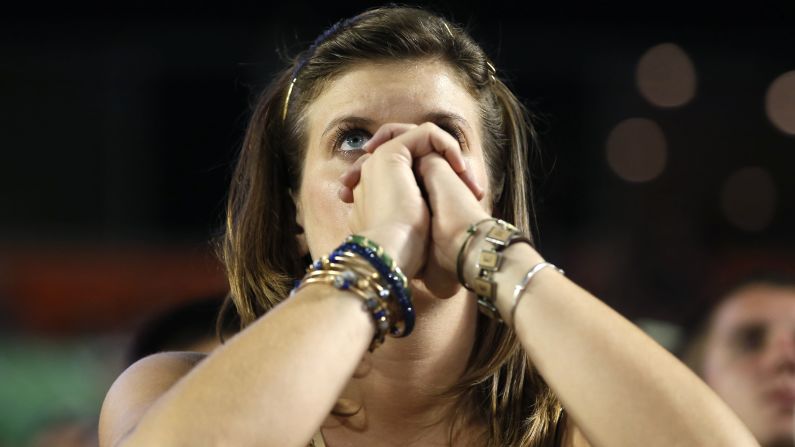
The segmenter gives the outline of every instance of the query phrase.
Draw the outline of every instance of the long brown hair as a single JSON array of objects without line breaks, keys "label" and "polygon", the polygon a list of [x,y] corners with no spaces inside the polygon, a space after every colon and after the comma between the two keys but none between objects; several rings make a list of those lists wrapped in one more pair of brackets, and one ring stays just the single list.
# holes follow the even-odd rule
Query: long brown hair
[{"label": "long brown hair", "polygon": [[[484,128],[484,152],[490,179],[494,214],[513,223],[529,235],[533,213],[528,161],[535,149],[536,135],[529,113],[500,79],[483,50],[459,26],[419,8],[387,7],[370,10],[334,26],[282,71],[258,99],[249,124],[229,192],[226,229],[221,248],[231,287],[231,299],[244,327],[286,298],[294,281],[302,276],[307,262],[301,256],[295,235],[303,230],[296,225],[294,203],[291,197],[300,184],[305,149],[303,111],[331,81],[356,64],[377,61],[431,59],[444,61],[456,72],[479,104]],[[477,340],[465,374],[448,394],[462,402],[460,416],[475,414],[489,425],[488,446],[553,446],[559,443],[555,432],[562,412],[559,401],[536,371],[511,330],[481,315],[478,320]]]}]

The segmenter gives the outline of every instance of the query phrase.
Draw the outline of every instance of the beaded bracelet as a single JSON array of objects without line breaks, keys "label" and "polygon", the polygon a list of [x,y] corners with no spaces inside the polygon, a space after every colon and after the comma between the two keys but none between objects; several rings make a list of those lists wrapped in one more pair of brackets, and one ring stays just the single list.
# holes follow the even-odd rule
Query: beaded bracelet
[{"label": "beaded bracelet", "polygon": [[347,243],[353,243],[373,250],[378,257],[390,271],[394,271],[396,275],[400,278],[404,287],[408,287],[408,280],[396,263],[389,255],[384,252],[383,248],[371,240],[363,236],[354,234],[347,237],[345,241]]},{"label": "beaded bracelet", "polygon": [[356,274],[349,270],[340,272],[331,270],[325,271],[314,271],[307,275],[296,290],[306,285],[317,283],[328,284],[340,290],[349,291],[355,293],[363,302],[363,309],[371,314],[376,327],[375,333],[368,350],[372,351],[383,343],[392,318],[392,314],[383,300],[378,299],[378,295],[368,291],[362,288],[362,279],[356,277]]},{"label": "beaded bracelet", "polygon": [[391,314],[395,316],[391,320],[389,328],[390,335],[397,338],[405,336],[406,332],[405,313],[402,306],[394,300],[390,299],[392,292],[382,276],[370,263],[357,253],[349,250],[337,250],[330,255],[331,260],[341,262],[346,265],[353,268],[358,268],[360,273],[363,268],[371,273],[364,273],[373,281],[373,285],[377,290],[379,298],[389,306]]},{"label": "beaded bracelet", "polygon": [[404,327],[402,331],[397,328],[393,329],[392,335],[396,337],[406,337],[412,332],[415,322],[415,314],[407,279],[393,259],[384,253],[383,249],[374,242],[362,236],[352,235],[347,238],[345,243],[334,252],[349,250],[366,259],[386,281],[392,295],[400,307],[402,320]]},{"label": "beaded bracelet", "polygon": [[376,330],[368,350],[372,351],[383,343],[386,335],[397,319],[397,310],[390,306],[389,290],[383,285],[381,275],[367,262],[350,253],[350,257],[322,257],[309,266],[303,280],[297,282],[291,293],[291,296],[306,285],[317,283],[328,284],[340,290],[352,292],[363,301],[363,309],[371,314],[375,324]]}]

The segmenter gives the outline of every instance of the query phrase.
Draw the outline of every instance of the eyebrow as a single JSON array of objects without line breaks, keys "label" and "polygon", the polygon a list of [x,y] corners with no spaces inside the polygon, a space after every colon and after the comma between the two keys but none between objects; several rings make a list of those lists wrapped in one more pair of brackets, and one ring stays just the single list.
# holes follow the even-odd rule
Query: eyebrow
[{"label": "eyebrow", "polygon": [[470,130],[473,130],[468,121],[460,115],[452,112],[433,112],[428,114],[423,118],[423,122],[439,122],[450,121],[459,123]]},{"label": "eyebrow", "polygon": [[[374,126],[376,122],[371,119],[354,115],[343,115],[332,120],[326,127],[321,135],[322,139],[329,131],[343,123],[361,127],[370,127]],[[423,116],[421,122],[454,122],[459,123],[471,131],[473,130],[468,121],[460,115],[452,112],[441,111],[431,112]]]},{"label": "eyebrow", "polygon": [[729,333],[732,334],[737,334],[750,331],[751,330],[756,330],[762,328],[763,330],[766,326],[764,321],[751,320],[753,321],[748,321],[741,324],[733,328]]},{"label": "eyebrow", "polygon": [[374,125],[375,121],[367,118],[356,116],[347,115],[333,119],[326,127],[321,135],[321,138],[325,136],[329,131],[343,123],[344,123],[360,127],[370,127]]}]

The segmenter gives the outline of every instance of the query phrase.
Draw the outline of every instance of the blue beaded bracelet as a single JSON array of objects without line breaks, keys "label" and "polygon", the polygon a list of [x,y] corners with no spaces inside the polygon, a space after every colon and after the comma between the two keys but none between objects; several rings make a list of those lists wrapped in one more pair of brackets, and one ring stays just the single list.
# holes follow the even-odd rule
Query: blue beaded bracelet
[{"label": "blue beaded bracelet", "polygon": [[411,293],[401,276],[394,270],[387,266],[373,249],[355,242],[346,242],[333,251],[328,258],[333,260],[340,256],[346,251],[352,252],[360,256],[369,262],[374,269],[384,278],[390,291],[394,295],[401,310],[405,327],[402,331],[398,327],[393,326],[390,331],[392,336],[399,337],[403,337],[407,336],[412,332],[415,322],[415,314],[411,297]]}]

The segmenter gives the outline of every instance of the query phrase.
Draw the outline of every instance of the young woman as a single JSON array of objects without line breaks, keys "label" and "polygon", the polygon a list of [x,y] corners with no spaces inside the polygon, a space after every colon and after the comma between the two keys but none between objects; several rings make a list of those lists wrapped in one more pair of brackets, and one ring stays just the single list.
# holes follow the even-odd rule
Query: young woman
[{"label": "young woman", "polygon": [[[531,192],[527,164],[535,134],[525,110],[508,89],[481,48],[457,26],[420,9],[381,7],[337,24],[317,39],[261,96],[250,123],[230,191],[223,254],[229,275],[233,301],[245,329],[209,356],[187,353],[164,353],[141,360],[118,378],[107,395],[99,422],[102,446],[307,446],[556,446],[757,445],[739,421],[694,374],[623,318],[569,280],[534,249],[529,238]],[[307,255],[319,260],[307,271]]]}]

